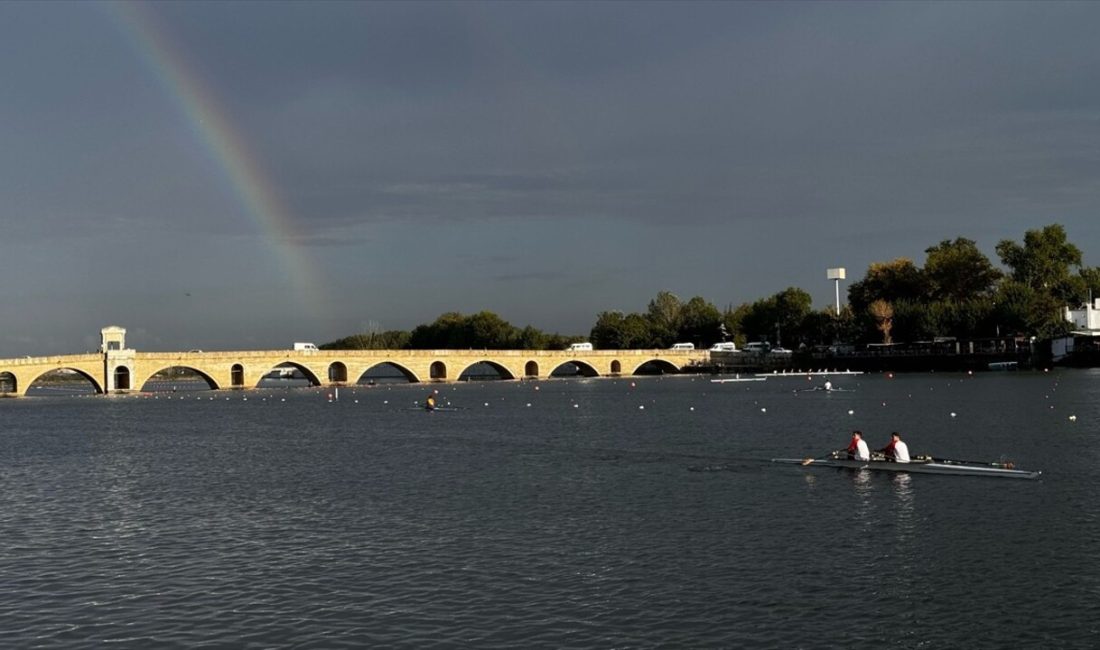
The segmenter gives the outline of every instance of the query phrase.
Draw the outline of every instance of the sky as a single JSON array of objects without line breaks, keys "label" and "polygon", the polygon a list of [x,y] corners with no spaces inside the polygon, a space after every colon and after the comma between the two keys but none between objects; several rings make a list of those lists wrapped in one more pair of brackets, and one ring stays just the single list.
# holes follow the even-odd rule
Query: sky
[{"label": "sky", "polygon": [[720,308],[764,298],[793,285],[807,290],[821,309],[834,302],[826,268],[846,267],[849,282],[862,278],[869,264],[905,256],[922,265],[925,249],[947,239],[970,237],[996,263],[995,244],[1059,222],[1090,266],[1100,265],[1100,3],[564,2],[180,2],[130,3],[0,2],[0,260],[0,358],[96,350],[102,326],[125,326],[128,346],[140,350],[286,349],[295,341],[324,342],[369,330],[410,329],[449,311],[493,311],[515,325],[584,336],[602,310],[641,311],[659,291],[706,298]]}]

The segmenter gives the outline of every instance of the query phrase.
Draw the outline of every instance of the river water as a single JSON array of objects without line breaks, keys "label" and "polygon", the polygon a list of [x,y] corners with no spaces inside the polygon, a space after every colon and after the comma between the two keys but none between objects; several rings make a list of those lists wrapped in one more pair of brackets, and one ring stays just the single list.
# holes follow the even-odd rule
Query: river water
[{"label": "river water", "polygon": [[[430,388],[422,384],[344,388],[335,402],[324,389],[180,392],[118,397],[76,395],[0,400],[0,645],[7,647],[493,647],[610,648],[655,647],[913,648],[1096,647],[1100,640],[1100,505],[1096,480],[1100,459],[1100,372],[1064,370],[1047,373],[870,375],[830,378],[843,392],[805,392],[825,379],[772,378],[765,382],[716,384],[699,377],[465,383],[435,387],[454,411],[429,413],[411,408]],[[892,429],[902,432],[913,454],[987,460],[1012,459],[1022,468],[1044,470],[1040,481],[867,473],[770,463],[770,458],[813,456],[845,446],[852,428],[862,428],[874,448],[884,446]]]}]

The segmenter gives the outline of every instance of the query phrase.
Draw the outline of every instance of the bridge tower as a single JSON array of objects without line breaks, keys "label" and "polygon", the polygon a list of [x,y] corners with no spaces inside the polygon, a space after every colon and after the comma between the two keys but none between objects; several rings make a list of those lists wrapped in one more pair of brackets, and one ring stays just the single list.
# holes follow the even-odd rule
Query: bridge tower
[{"label": "bridge tower", "polygon": [[109,326],[101,329],[101,351],[104,356],[104,373],[103,380],[104,392],[108,393],[131,390],[131,378],[134,372],[135,351],[125,347],[125,328],[117,326]]}]

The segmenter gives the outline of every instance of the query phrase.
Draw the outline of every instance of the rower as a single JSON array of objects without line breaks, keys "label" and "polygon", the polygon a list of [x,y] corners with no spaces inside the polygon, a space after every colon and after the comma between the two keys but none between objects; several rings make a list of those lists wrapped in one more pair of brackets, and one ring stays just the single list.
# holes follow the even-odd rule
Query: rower
[{"label": "rower", "polygon": [[870,460],[870,455],[867,443],[863,440],[861,431],[857,430],[852,432],[852,437],[849,445],[847,449],[847,454],[849,459],[864,461]]},{"label": "rower", "polygon": [[887,446],[880,450],[885,456],[887,461],[893,462],[904,463],[910,462],[910,458],[907,445],[901,438],[898,432],[891,433],[891,442]]},{"label": "rower", "polygon": [[425,404],[425,409],[431,411],[436,408],[436,401],[434,393],[430,393],[426,399]]}]

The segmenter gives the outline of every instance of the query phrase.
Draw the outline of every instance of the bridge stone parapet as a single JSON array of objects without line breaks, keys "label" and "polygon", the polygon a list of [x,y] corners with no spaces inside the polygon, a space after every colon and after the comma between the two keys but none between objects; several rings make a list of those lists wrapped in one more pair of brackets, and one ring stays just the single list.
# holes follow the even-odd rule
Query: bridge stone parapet
[{"label": "bridge stone parapet", "polygon": [[324,386],[354,383],[374,367],[386,364],[399,370],[412,382],[454,382],[470,367],[482,363],[492,366],[506,379],[543,379],[564,364],[573,363],[587,376],[617,376],[634,374],[645,364],[654,363],[673,373],[710,359],[707,351],[653,350],[306,350],[147,352],[106,345],[100,353],[0,360],[0,383],[9,382],[8,395],[23,395],[32,383],[50,371],[65,370],[76,372],[91,381],[98,393],[138,391],[157,373],[172,368],[187,368],[199,374],[213,388],[255,388],[267,374],[279,367],[294,367],[314,384]]}]

